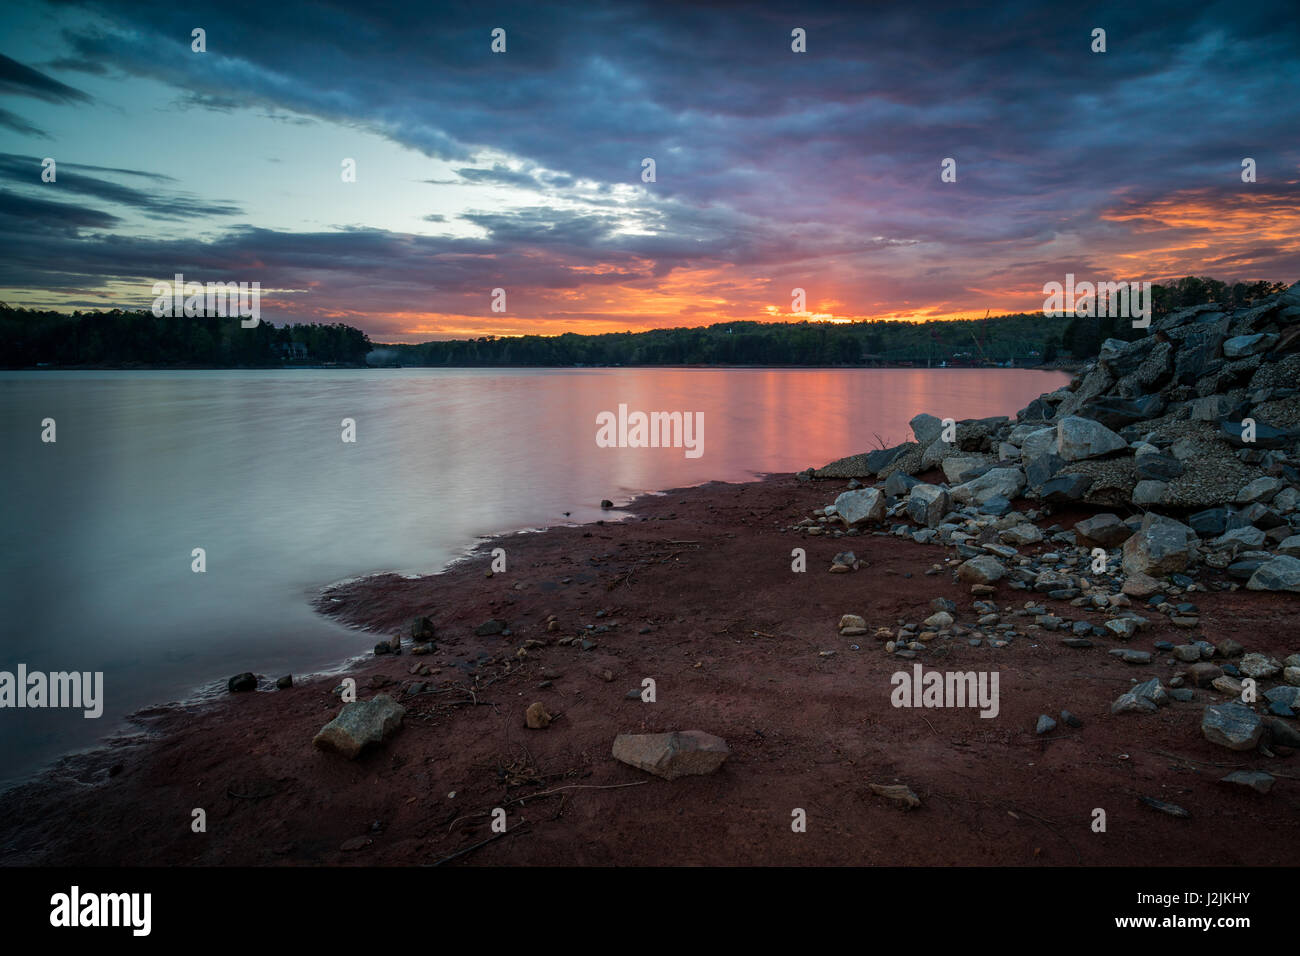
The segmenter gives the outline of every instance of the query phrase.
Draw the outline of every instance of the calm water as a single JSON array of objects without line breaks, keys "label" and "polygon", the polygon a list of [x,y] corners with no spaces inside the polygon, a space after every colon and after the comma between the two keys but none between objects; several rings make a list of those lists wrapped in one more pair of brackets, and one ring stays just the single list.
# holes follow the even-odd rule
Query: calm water
[{"label": "calm water", "polygon": [[[0,710],[0,781],[14,780],[64,752],[93,744],[142,706],[216,692],[233,673],[302,674],[327,668],[373,644],[373,638],[323,620],[308,608],[318,588],[343,578],[385,570],[436,571],[484,534],[600,517],[599,500],[713,480],[746,480],[761,472],[794,471],[874,447],[877,433],[892,444],[910,438],[906,421],[919,410],[961,419],[1011,413],[1066,381],[1064,374],[1015,370],[411,370],[0,373],[0,434],[5,454],[0,590],[0,669],[104,671],[105,708],[98,721],[59,710]],[[597,448],[596,415],[622,403],[631,410],[704,412],[703,455],[689,459],[681,448]],[[41,420],[57,421],[57,443],[41,442]],[[206,549],[207,573],[191,572],[191,551]],[[341,441],[343,418],[356,420],[356,443]]]}]

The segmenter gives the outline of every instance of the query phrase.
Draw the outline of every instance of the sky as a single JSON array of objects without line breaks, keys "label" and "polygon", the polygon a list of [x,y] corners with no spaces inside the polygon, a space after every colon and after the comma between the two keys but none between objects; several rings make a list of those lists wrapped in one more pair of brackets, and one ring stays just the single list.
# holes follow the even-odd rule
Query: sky
[{"label": "sky", "polygon": [[[149,308],[156,281],[259,281],[263,320],[348,323],[384,343],[489,335],[637,330],[739,321],[955,318],[1041,310],[1047,281],[1157,281],[1195,273],[1230,281],[1300,280],[1300,10],[1294,2],[909,4],[555,3],[323,3],[35,2],[0,9],[0,300],[12,305],[66,309]],[[1254,159],[1255,182],[1243,182],[1244,159]],[[54,182],[42,181],[44,159],[54,159]],[[495,29],[504,30],[505,52],[492,51]],[[955,182],[940,175],[955,160]]]}]

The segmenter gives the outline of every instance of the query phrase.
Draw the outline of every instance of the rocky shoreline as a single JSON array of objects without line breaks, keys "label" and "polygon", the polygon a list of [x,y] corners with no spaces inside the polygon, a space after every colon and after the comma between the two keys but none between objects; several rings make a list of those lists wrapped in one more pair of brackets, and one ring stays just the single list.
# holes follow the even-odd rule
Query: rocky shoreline
[{"label": "rocky shoreline", "polygon": [[1300,633],[1289,625],[1300,586],[1299,391],[1300,285],[1269,303],[1226,315],[1202,307],[1166,317],[1137,343],[1108,342],[1098,362],[1011,418],[962,421],[921,414],[911,421],[917,441],[754,483],[705,485],[638,499],[626,520],[497,537],[442,574],[415,579],[386,575],[344,583],[320,595],[320,612],[376,634],[375,652],[339,677],[296,680],[243,673],[216,703],[150,712],[151,735],[64,760],[52,773],[0,795],[0,863],[82,865],[558,864],[1291,865],[1299,842]]}]

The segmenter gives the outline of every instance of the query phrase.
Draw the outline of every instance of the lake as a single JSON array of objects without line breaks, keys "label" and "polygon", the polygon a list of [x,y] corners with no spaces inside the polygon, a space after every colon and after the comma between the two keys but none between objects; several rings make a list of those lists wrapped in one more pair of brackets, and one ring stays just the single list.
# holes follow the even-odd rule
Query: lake
[{"label": "lake", "polygon": [[[907,422],[918,411],[959,419],[1013,414],[1035,397],[1069,381],[1064,373],[1023,370],[605,369],[0,372],[0,435],[6,455],[0,610],[0,670],[104,672],[103,717],[87,720],[79,710],[0,709],[0,782],[13,782],[63,753],[93,745],[143,706],[222,693],[230,675],[249,670],[270,676],[325,671],[372,646],[374,637],[326,621],[309,608],[319,589],[340,579],[382,571],[436,572],[486,534],[601,518],[600,499],[622,503],[640,493],[718,480],[743,481],[765,472],[791,472],[911,437]],[[693,447],[600,447],[596,416],[621,414],[680,411],[703,419]],[[42,442],[42,420],[55,419],[56,442]],[[192,571],[195,548],[204,549],[206,571]],[[353,420],[355,441],[345,442],[343,419]]]}]

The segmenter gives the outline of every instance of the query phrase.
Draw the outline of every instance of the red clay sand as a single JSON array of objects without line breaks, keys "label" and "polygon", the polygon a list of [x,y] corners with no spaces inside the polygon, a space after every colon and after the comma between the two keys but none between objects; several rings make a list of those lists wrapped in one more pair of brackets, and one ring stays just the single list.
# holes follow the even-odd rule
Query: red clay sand
[{"label": "red clay sand", "polygon": [[[60,772],[0,796],[0,861],[6,864],[399,865],[434,863],[491,838],[491,809],[506,808],[508,834],[459,857],[451,865],[830,864],[864,865],[1293,865],[1300,846],[1300,759],[1229,751],[1206,742],[1199,729],[1203,707],[1224,697],[1205,689],[1152,715],[1110,715],[1109,703],[1135,680],[1168,679],[1183,665],[1130,666],[1108,655],[1106,639],[1087,651],[1064,647],[1059,633],[1023,634],[1002,650],[955,641],[918,657],[927,669],[999,672],[1001,712],[983,720],[975,709],[895,709],[890,675],[913,665],[886,654],[874,637],[840,638],[839,616],[860,613],[871,627],[924,619],[934,596],[957,601],[959,623],[974,624],[969,587],[924,571],[953,552],[892,537],[805,537],[781,530],[835,498],[842,482],[800,482],[788,475],[740,485],[712,484],[638,500],[629,520],[502,537],[443,574],[413,580],[381,575],[324,594],[320,608],[381,637],[406,632],[411,616],[429,615],[438,629],[436,654],[369,657],[353,671],[363,700],[381,689],[408,705],[404,726],[388,743],[353,762],[312,748],[312,736],[339,711],[335,677],[285,690],[231,695],[212,705],[144,714],[155,736],[66,761]],[[1197,593],[1202,636],[1213,642],[1229,636],[1277,658],[1298,650],[1294,597],[1238,591]],[[724,737],[733,753],[718,773],[665,782],[611,758],[616,734],[699,729]],[[1216,782],[1232,769],[1262,769],[1279,777],[1267,797]],[[872,783],[905,783],[924,801],[921,808],[903,812],[871,792]],[[993,599],[1004,609],[1035,599],[1063,616],[1080,616],[1076,608],[1000,584]],[[1128,645],[1149,651],[1153,641],[1190,639],[1154,612],[1152,626]],[[1036,719],[1066,708],[1085,724],[1035,736]],[[589,625],[610,625],[591,651],[553,643]],[[853,574],[829,574],[830,557],[850,548],[868,565]],[[544,730],[525,729],[524,710],[536,700],[558,718]],[[1140,795],[1179,804],[1192,819],[1174,819],[1139,802]],[[475,637],[473,629],[492,617],[508,620],[512,636]],[[647,676],[657,684],[656,703],[626,698]],[[507,550],[508,572],[485,576],[496,545]],[[408,699],[401,690],[412,681],[431,683],[441,692]],[[807,548],[808,572],[791,572],[793,547]],[[206,810],[207,833],[191,832],[192,809]],[[1106,833],[1091,831],[1094,807],[1107,811]],[[807,833],[791,831],[794,809],[806,810]],[[426,678],[408,673],[416,663],[439,670]],[[516,658],[525,640],[551,641]]]}]

